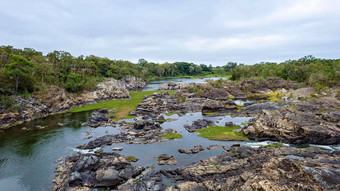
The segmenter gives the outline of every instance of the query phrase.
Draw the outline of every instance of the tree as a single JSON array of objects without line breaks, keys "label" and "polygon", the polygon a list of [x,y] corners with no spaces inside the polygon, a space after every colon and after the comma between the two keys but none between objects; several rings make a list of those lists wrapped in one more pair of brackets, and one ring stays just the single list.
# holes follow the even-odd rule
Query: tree
[{"label": "tree", "polygon": [[68,77],[66,81],[67,90],[71,92],[77,92],[82,91],[83,85],[84,83],[83,82],[82,75],[75,73],[70,73],[68,76]]},{"label": "tree", "polygon": [[10,77],[10,78],[15,80],[15,92],[17,93],[18,90],[19,80],[23,75],[28,73],[30,68],[34,67],[33,63],[29,61],[23,57],[19,55],[10,54],[10,63],[5,65],[5,68],[4,68],[6,72]]},{"label": "tree", "polygon": [[156,71],[159,76],[160,77],[161,77],[165,70],[164,69],[161,65],[158,64],[156,68]]},{"label": "tree", "polygon": [[192,74],[195,69],[193,65],[191,65],[190,64],[189,69],[190,74]]},{"label": "tree", "polygon": [[236,67],[237,67],[237,63],[235,62],[228,62],[224,67],[225,71],[227,72],[231,72],[232,69]]}]

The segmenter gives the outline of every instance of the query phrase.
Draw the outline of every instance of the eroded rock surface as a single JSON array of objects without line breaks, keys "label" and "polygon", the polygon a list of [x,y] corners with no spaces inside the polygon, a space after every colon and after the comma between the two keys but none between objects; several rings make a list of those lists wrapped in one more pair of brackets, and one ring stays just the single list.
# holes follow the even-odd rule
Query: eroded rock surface
[{"label": "eroded rock surface", "polygon": [[179,149],[177,150],[181,153],[190,154],[195,154],[200,152],[204,150],[205,150],[203,146],[202,145],[199,145],[195,146],[191,149],[190,150],[185,148],[183,149]]},{"label": "eroded rock surface", "polygon": [[109,111],[105,109],[102,109],[98,111],[93,111],[88,121],[88,125],[92,127],[97,127],[101,125],[105,125],[108,124],[109,120],[110,120],[108,116],[107,118],[107,114],[109,114]]},{"label": "eroded rock surface", "polygon": [[52,190],[78,190],[91,188],[96,187],[105,187],[116,188],[120,185],[126,182],[126,181],[139,175],[143,172],[144,168],[141,166],[132,166],[130,162],[123,157],[116,153],[108,153],[86,154],[80,154],[78,153],[73,155],[69,156],[65,159],[65,165],[57,167],[55,172],[57,173],[53,182],[55,184]]},{"label": "eroded rock surface", "polygon": [[209,125],[214,126],[215,126],[215,123],[213,121],[206,119],[199,119],[195,121],[192,121],[194,122],[190,125],[184,125],[184,128],[190,132],[196,132],[197,130],[207,128]]},{"label": "eroded rock surface", "polygon": [[166,154],[162,154],[157,157],[158,159],[158,164],[161,165],[176,165],[178,162],[176,158],[174,158],[174,156]]},{"label": "eroded rock surface", "polygon": [[79,145],[78,148],[83,149],[92,149],[107,145],[111,145],[114,143],[120,143],[124,142],[128,144],[149,144],[157,142],[163,142],[169,140],[169,139],[159,136],[168,133],[174,133],[175,131],[171,129],[167,129],[163,131],[159,123],[149,120],[138,120],[131,124],[125,124],[121,126],[121,130],[119,134],[110,135],[106,135],[98,138],[83,145]]},{"label": "eroded rock surface", "polygon": [[0,104],[0,127],[9,126],[15,123],[19,122],[28,121],[32,120],[37,117],[45,116],[51,113],[57,113],[72,109],[73,107],[87,104],[91,104],[99,102],[99,101],[115,99],[130,99],[129,90],[140,90],[144,88],[146,84],[142,79],[131,76],[127,76],[121,80],[112,79],[102,82],[97,85],[95,90],[90,92],[83,92],[82,94],[75,96],[75,94],[67,93],[64,89],[54,86],[49,86],[47,92],[36,92],[34,97],[25,98],[24,96],[11,96],[15,101],[15,107],[20,107],[21,109],[17,111],[13,112],[8,112],[4,111]]},{"label": "eroded rock surface", "polygon": [[299,100],[295,100],[288,104],[287,102],[282,108],[268,110],[268,109],[263,110],[258,117],[251,120],[244,132],[248,137],[260,140],[271,140],[300,144],[306,143],[317,144],[340,144],[340,112],[338,109],[340,106],[340,101],[334,98],[319,98],[321,99],[303,101]]},{"label": "eroded rock surface", "polygon": [[168,190],[191,190],[194,188],[200,190],[274,190],[278,191],[289,190],[340,190],[340,152],[329,153],[325,150],[317,148],[309,148],[301,149],[285,147],[277,148],[261,148],[255,149],[243,147],[232,148],[229,152],[220,155],[212,157],[190,165],[171,170],[163,170],[162,173],[166,176],[174,180],[181,181],[181,184],[168,188]]}]

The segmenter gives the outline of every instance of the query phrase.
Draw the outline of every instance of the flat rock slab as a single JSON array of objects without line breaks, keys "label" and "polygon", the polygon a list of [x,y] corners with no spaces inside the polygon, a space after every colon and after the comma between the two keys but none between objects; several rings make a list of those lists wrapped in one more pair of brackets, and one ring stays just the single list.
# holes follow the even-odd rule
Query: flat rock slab
[{"label": "flat rock slab", "polygon": [[205,150],[203,146],[201,145],[196,145],[198,146],[193,146],[195,147],[189,150],[184,148],[185,149],[179,149],[177,150],[181,153],[190,154],[195,154],[200,152],[204,150]]},{"label": "flat rock slab", "polygon": [[163,154],[161,155],[160,155],[156,158],[158,158],[158,164],[161,165],[176,165],[178,163],[177,159],[172,156],[172,155]]}]

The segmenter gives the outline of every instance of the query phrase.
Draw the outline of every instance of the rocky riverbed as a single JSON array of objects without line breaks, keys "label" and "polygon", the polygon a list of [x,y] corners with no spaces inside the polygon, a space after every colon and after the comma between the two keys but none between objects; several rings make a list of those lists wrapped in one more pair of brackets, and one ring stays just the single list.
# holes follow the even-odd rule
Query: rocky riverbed
[{"label": "rocky riverbed", "polygon": [[[254,148],[234,146],[228,149],[221,155],[211,157],[192,164],[174,169],[169,169],[157,171],[152,168],[146,169],[140,166],[134,166],[125,158],[116,153],[84,154],[77,154],[67,157],[65,161],[65,165],[56,169],[57,176],[53,181],[57,184],[52,190],[89,190],[93,187],[104,186],[120,190],[180,190],[184,191],[195,190],[310,190],[340,190],[340,155],[339,151],[333,152],[318,148],[292,148],[288,147],[268,148]],[[169,155],[157,156],[160,158],[159,163],[172,163],[175,159]],[[170,180],[174,186],[170,187],[166,185]]]},{"label": "rocky riverbed", "polygon": [[[175,94],[163,93],[156,93],[150,96],[145,96],[142,102],[129,114],[135,118],[115,121],[113,117],[114,112],[102,109],[97,111],[82,113],[66,114],[53,124],[40,119],[37,123],[25,124],[25,131],[14,132],[14,128],[7,131],[14,134],[1,144],[5,145],[2,151],[7,156],[0,159],[0,165],[5,165],[3,174],[14,180],[0,178],[0,184],[8,189],[16,185],[18,181],[35,182],[40,185],[32,185],[28,190],[50,189],[52,185],[42,186],[42,181],[36,181],[34,177],[22,176],[26,179],[14,179],[15,174],[42,172],[48,181],[53,179],[53,170],[58,163],[53,190],[90,190],[94,188],[120,190],[315,190],[339,190],[337,177],[339,173],[339,137],[339,93],[334,89],[326,89],[320,92],[311,87],[299,88],[302,84],[278,79],[271,79],[261,81],[251,80],[236,82],[218,80],[200,84],[190,83],[178,85],[172,83],[163,85],[163,89],[178,90]],[[29,108],[36,108],[42,104],[46,106],[46,115],[57,105],[66,102],[60,100],[65,98],[60,90],[49,92],[44,99],[32,100],[23,99],[21,103]],[[99,86],[97,96],[109,96],[102,99],[123,98],[131,87],[124,85],[124,90],[112,89],[111,85],[125,82],[107,81]],[[76,99],[65,93],[71,104],[61,104],[68,108],[73,104],[93,103],[93,99],[89,95]],[[207,133],[211,130],[228,137],[228,141],[214,141],[201,136],[201,132]],[[31,143],[24,149],[20,145],[14,154],[11,150],[12,140],[19,136],[24,136],[23,144]],[[231,141],[234,134],[246,135],[251,141]],[[19,161],[24,164],[15,171],[11,167],[20,165],[14,162]],[[227,134],[218,129],[233,127]],[[9,121],[17,116],[12,114],[3,119]],[[43,148],[37,156],[31,152],[38,152],[37,145]],[[23,163],[28,156],[32,156],[31,162]],[[316,148],[309,144],[315,144],[327,149]],[[37,143],[37,136],[45,136]],[[57,159],[56,164],[45,169]],[[5,140],[6,131],[1,139]],[[274,142],[256,142],[258,141],[276,141]],[[68,155],[63,160],[58,158]],[[16,154],[18,158],[10,158]],[[136,90],[143,86],[137,85]],[[294,148],[304,146],[309,148]],[[48,155],[48,159],[41,161]]]},{"label": "rocky riverbed", "polygon": [[98,84],[95,91],[89,92],[85,92],[80,95],[72,94],[65,92],[65,90],[56,87],[50,86],[48,90],[43,92],[38,93],[32,97],[26,98],[23,96],[12,96],[15,100],[15,107],[21,108],[15,112],[6,112],[2,110],[0,104],[0,127],[8,127],[14,124],[20,123],[24,121],[29,121],[39,117],[45,116],[49,114],[63,112],[69,110],[74,107],[83,105],[96,103],[104,100],[119,99],[130,99],[129,91],[132,90],[136,91],[143,89],[147,85],[146,82],[139,78],[132,76],[127,76],[121,80],[111,79]]},{"label": "rocky riverbed", "polygon": [[[91,150],[115,143],[140,144],[155,144],[171,140],[161,136],[166,134],[177,133],[172,129],[163,130],[157,120],[164,120],[163,113],[180,113],[201,112],[207,116],[221,116],[228,115],[254,117],[236,132],[242,133],[252,140],[261,141],[265,140],[276,141],[280,143],[258,148],[245,147],[235,143],[231,148],[221,145],[212,145],[206,148],[201,145],[197,145],[191,148],[178,148],[179,153],[188,155],[215,149],[223,149],[224,153],[184,166],[175,168],[159,170],[132,165],[121,156],[115,153],[76,155],[77,159],[71,160],[72,156],[66,159],[65,165],[57,169],[58,174],[55,180],[57,190],[62,188],[86,190],[95,187],[107,186],[112,189],[125,190],[270,190],[340,190],[340,152],[313,147],[303,148],[285,147],[281,143],[304,144],[320,144],[327,145],[340,144],[340,106],[339,95],[331,89],[327,93],[319,94],[312,88],[305,88],[294,90],[299,84],[279,79],[272,79],[265,81],[244,81],[238,84],[227,82],[211,82],[204,85],[192,84],[185,84],[177,85],[172,83],[164,84],[160,89],[179,90],[175,94],[157,93],[145,98],[131,114],[137,117],[133,122],[120,122],[120,133],[99,137],[77,148]],[[215,122],[207,119],[199,119],[183,127],[189,132],[194,133],[209,126],[216,126]],[[177,165],[178,161],[174,156],[166,153],[156,156],[159,165]],[[260,101],[238,103],[235,98],[255,99]],[[110,120],[95,112],[95,116],[104,120],[104,124]],[[119,167],[115,163],[109,161],[123,161],[124,165]],[[226,122],[225,126],[233,126],[233,122]],[[99,159],[109,156],[113,159],[107,160]],[[83,164],[82,168],[77,168],[78,164]]]}]

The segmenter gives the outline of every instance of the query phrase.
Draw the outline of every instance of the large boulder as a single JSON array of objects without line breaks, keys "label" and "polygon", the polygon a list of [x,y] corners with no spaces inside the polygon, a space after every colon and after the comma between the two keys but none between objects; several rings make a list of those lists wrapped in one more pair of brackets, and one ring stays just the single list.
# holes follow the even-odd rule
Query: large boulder
[{"label": "large boulder", "polygon": [[72,190],[92,188],[105,186],[108,187],[115,187],[124,183],[128,180],[134,178],[142,173],[144,169],[142,166],[132,166],[128,160],[116,153],[98,153],[96,154],[77,154],[66,157],[65,162],[65,166],[59,166],[56,170],[57,173],[53,181],[55,184],[52,190]]},{"label": "large boulder", "polygon": [[190,125],[184,125],[184,128],[190,132],[196,132],[197,130],[206,128],[210,125],[215,126],[214,122],[210,120],[206,119],[199,119],[195,121],[192,121],[194,122]]},{"label": "large boulder", "polygon": [[130,91],[139,91],[146,87],[147,84],[143,79],[133,76],[128,75],[124,77],[123,80],[125,83],[125,87]]},{"label": "large boulder", "polygon": [[209,99],[205,100],[202,106],[202,112],[205,113],[216,112],[225,111],[226,107],[225,106],[222,102]]},{"label": "large boulder", "polygon": [[266,103],[257,103],[246,106],[241,109],[242,112],[248,114],[257,114],[263,111],[264,110],[278,110],[284,107],[285,106],[290,105],[290,102],[282,103],[268,102],[264,102]]},{"label": "large boulder", "polygon": [[289,95],[293,96],[294,98],[305,97],[309,96],[314,93],[315,93],[315,88],[311,87],[304,87],[306,88],[302,88],[292,91]]},{"label": "large boulder", "polygon": [[129,91],[127,90],[125,82],[123,81],[118,80],[114,79],[111,79],[104,82],[98,84],[96,89],[93,93],[93,97],[95,100],[114,99],[130,98]]},{"label": "large boulder", "polygon": [[91,115],[91,116],[88,121],[88,125],[92,127],[97,127],[101,125],[103,125],[109,121],[109,117],[107,117],[108,112],[109,114],[108,110],[104,109],[102,109],[98,111],[93,111]]}]

